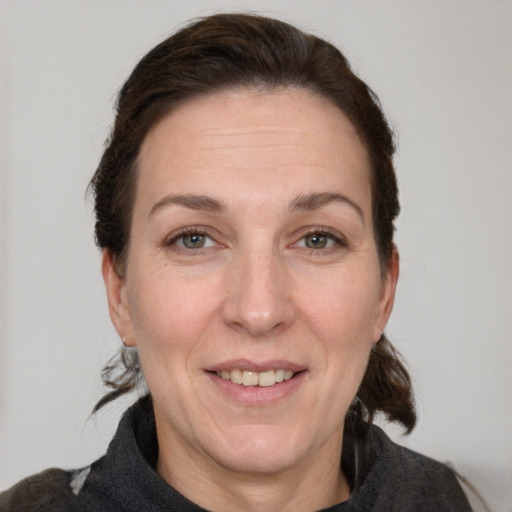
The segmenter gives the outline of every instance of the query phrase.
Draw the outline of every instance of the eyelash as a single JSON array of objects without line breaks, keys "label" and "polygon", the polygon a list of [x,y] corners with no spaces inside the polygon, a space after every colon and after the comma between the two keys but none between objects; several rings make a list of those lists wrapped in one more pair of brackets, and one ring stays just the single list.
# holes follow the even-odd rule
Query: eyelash
[{"label": "eyelash", "polygon": [[[307,228],[299,233],[300,238],[290,246],[295,246],[306,238],[315,235],[325,237],[334,242],[333,246],[325,248],[313,248],[303,247],[302,249],[307,251],[313,255],[320,256],[323,254],[329,254],[343,248],[348,248],[349,245],[345,237],[338,232],[324,226],[317,226]],[[201,255],[203,251],[211,249],[211,247],[201,248],[185,248],[177,246],[177,242],[184,237],[191,235],[197,235],[207,237],[217,243],[211,231],[201,226],[189,226],[181,229],[174,233],[165,240],[164,245],[167,247],[173,247],[176,251],[189,256]]]},{"label": "eyelash", "polygon": [[349,246],[348,242],[343,235],[336,231],[324,226],[314,226],[316,227],[311,227],[300,233],[300,239],[292,245],[296,245],[308,237],[315,235],[328,238],[334,242],[334,245],[330,247],[317,249],[305,247],[304,249],[308,251],[313,255],[320,256],[321,254],[329,254],[338,250],[341,248],[348,248]]},{"label": "eyelash", "polygon": [[195,249],[189,248],[185,248],[177,246],[178,241],[186,236],[191,235],[197,235],[207,237],[214,241],[216,241],[209,230],[199,226],[192,226],[183,228],[174,233],[169,237],[165,240],[164,245],[167,247],[173,247],[177,251],[183,254],[191,256],[202,254],[202,250],[206,250],[210,248],[199,248]]}]

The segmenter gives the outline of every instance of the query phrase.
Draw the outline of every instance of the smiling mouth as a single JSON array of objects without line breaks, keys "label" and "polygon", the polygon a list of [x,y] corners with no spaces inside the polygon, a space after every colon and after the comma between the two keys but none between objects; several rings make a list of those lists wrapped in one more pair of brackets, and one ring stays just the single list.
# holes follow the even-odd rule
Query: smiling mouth
[{"label": "smiling mouth", "polygon": [[249,387],[256,387],[254,386],[267,387],[272,386],[291,379],[295,375],[294,371],[281,369],[273,370],[268,370],[260,372],[235,369],[230,371],[225,370],[215,372],[217,376],[237,384]]}]

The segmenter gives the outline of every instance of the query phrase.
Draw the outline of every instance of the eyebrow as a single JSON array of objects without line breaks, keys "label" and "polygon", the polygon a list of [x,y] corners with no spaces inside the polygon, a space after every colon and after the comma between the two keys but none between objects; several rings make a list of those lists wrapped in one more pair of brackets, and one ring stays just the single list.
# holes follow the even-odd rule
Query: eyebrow
[{"label": "eyebrow", "polygon": [[364,223],[365,218],[363,210],[357,203],[341,193],[322,192],[320,193],[302,194],[296,197],[290,204],[289,208],[292,212],[296,210],[303,211],[312,211],[317,210],[330,203],[335,202],[339,202],[350,205],[359,215]]},{"label": "eyebrow", "polygon": [[[212,213],[224,213],[226,208],[221,201],[210,196],[204,195],[187,194],[185,195],[167,195],[154,204],[149,213],[149,217],[153,216],[159,211],[166,207],[173,205],[182,206],[193,210],[204,211]],[[298,211],[315,211],[330,203],[339,202],[350,205],[359,215],[364,223],[365,218],[362,208],[355,202],[343,194],[327,192],[318,192],[320,193],[301,194],[291,201],[288,208],[289,212]]]},{"label": "eyebrow", "polygon": [[163,208],[172,205],[176,205],[185,207],[193,210],[197,210],[215,213],[221,213],[225,211],[225,208],[222,203],[218,200],[209,196],[201,195],[188,194],[186,195],[170,195],[166,196],[153,205],[149,214],[150,218]]}]

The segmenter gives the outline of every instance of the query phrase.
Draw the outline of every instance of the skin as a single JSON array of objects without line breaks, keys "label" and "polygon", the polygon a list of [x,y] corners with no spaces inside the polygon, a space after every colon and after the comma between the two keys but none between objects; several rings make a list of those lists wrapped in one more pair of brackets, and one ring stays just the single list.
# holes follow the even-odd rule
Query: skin
[{"label": "skin", "polygon": [[[372,344],[378,341],[391,312],[398,273],[398,255],[394,253],[388,271],[381,273],[372,225],[370,171],[367,152],[348,119],[326,100],[302,90],[281,89],[273,92],[247,89],[225,91],[190,101],[172,112],[149,132],[139,154],[139,173],[126,267],[121,278],[108,250],[104,251],[103,270],[112,321],[128,345],[137,346],[154,405],[159,447],[158,474],[188,498],[209,510],[311,511],[349,499],[350,489],[340,467],[344,417],[362,379]],[[299,373],[287,383],[267,388],[247,388],[216,377],[215,369],[244,365],[261,370],[292,364]]]}]

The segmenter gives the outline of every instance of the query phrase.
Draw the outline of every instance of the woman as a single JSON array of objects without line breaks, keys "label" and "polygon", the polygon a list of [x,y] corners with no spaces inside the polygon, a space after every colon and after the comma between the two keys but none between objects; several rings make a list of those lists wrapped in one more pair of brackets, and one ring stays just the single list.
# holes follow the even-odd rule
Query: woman
[{"label": "woman", "polygon": [[91,184],[96,200],[96,239],[103,252],[102,268],[112,321],[125,346],[118,364],[106,367],[105,380],[113,389],[96,408],[137,386],[143,375],[150,392],[126,413],[105,457],[78,471],[49,470],[20,483],[0,497],[1,510],[320,510],[471,510],[452,472],[439,463],[395,445],[371,421],[378,412],[410,431],[416,422],[409,376],[383,333],[393,305],[399,262],[393,239],[393,223],[399,209],[393,164],[394,140],[374,94],[351,71],[344,57],[331,45],[279,21],[248,15],[218,15],[194,23],[160,44],[141,60],[120,92],[114,131]]}]

